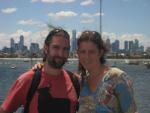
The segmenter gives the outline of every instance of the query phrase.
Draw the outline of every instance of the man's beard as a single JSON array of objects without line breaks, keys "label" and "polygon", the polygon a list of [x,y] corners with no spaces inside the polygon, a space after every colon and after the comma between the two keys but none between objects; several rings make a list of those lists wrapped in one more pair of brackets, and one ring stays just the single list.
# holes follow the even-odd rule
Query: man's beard
[{"label": "man's beard", "polygon": [[48,56],[47,59],[48,65],[54,68],[60,69],[61,68],[62,68],[65,63],[66,63],[67,59],[66,58],[62,58],[61,56],[61,58],[56,56],[52,57],[53,56]]}]

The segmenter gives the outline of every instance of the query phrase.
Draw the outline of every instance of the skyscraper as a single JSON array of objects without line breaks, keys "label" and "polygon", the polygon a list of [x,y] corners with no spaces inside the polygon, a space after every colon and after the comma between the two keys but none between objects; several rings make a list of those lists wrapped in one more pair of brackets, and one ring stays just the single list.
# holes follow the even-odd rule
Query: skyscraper
[{"label": "skyscraper", "polygon": [[116,41],[112,43],[112,51],[115,52],[119,52],[120,47],[119,49],[120,44],[119,40],[114,40]]},{"label": "skyscraper", "polygon": [[77,48],[77,43],[76,34],[76,30],[74,30],[73,29],[72,34],[71,47],[71,52],[75,53],[75,52]]},{"label": "skyscraper", "polygon": [[20,37],[19,46],[19,50],[23,50],[24,44],[24,36],[22,34]]},{"label": "skyscraper", "polygon": [[129,50],[129,41],[124,41],[124,48],[126,52]]},{"label": "skyscraper", "polygon": [[11,38],[10,43],[10,48],[14,48],[15,47],[15,43],[13,38]]},{"label": "skyscraper", "polygon": [[108,50],[111,50],[111,43],[109,38],[107,38],[106,41],[106,46]]},{"label": "skyscraper", "polygon": [[133,45],[134,45],[133,41],[129,41],[129,51],[132,52],[133,52]]}]

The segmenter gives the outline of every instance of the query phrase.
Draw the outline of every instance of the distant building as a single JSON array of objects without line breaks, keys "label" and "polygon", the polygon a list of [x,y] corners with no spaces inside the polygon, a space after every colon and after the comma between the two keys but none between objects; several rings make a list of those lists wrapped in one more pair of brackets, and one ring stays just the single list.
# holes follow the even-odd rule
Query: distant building
[{"label": "distant building", "polygon": [[129,41],[129,52],[133,52],[133,49],[134,45],[133,41]]},{"label": "distant building", "polygon": [[13,38],[11,38],[10,41],[10,47],[11,53],[14,53],[15,51],[15,43]]},{"label": "distant building", "polygon": [[135,50],[139,48],[139,40],[137,39],[135,39],[134,44],[134,48]]},{"label": "distant building", "polygon": [[125,52],[128,52],[129,50],[129,41],[124,41],[124,48]]},{"label": "distant building", "polygon": [[119,40],[114,40],[116,41],[112,43],[112,51],[115,52],[119,52],[120,48],[119,50],[120,43]]},{"label": "distant building", "polygon": [[30,52],[33,54],[37,54],[38,53],[40,49],[39,48],[39,44],[37,43],[31,43],[30,48]]},{"label": "distant building", "polygon": [[27,51],[27,46],[24,45],[24,36],[22,35],[21,34],[19,42],[17,43],[16,44],[13,38],[10,39],[10,47],[11,53],[23,54],[23,53]]},{"label": "distant building", "polygon": [[147,47],[146,50],[146,52],[149,56],[150,54],[150,47]]},{"label": "distant building", "polygon": [[107,38],[106,41],[106,45],[107,49],[111,51],[111,43],[109,38]]},{"label": "distant building", "polygon": [[72,34],[71,47],[71,52],[75,53],[77,48],[77,41],[76,34],[76,30],[74,30],[73,29]]},{"label": "distant building", "polygon": [[19,46],[19,50],[23,51],[24,47],[24,36],[22,34],[20,37],[20,40],[18,44]]}]

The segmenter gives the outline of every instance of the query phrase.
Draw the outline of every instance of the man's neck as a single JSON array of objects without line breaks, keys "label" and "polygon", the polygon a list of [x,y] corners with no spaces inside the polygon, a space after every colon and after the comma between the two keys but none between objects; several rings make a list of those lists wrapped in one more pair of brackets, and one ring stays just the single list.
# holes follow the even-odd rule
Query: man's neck
[{"label": "man's neck", "polygon": [[54,68],[50,66],[49,66],[47,62],[45,62],[43,67],[43,71],[48,75],[56,76],[61,74],[62,72],[62,68],[58,69],[59,68]]}]

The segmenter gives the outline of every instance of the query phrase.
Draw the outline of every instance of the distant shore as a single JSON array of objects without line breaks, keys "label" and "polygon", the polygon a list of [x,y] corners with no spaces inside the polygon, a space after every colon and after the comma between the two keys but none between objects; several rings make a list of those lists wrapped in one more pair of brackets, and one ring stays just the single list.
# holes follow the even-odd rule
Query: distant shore
[{"label": "distant shore", "polygon": [[[8,59],[13,60],[21,60],[26,61],[37,60],[41,60],[42,62],[42,58],[31,58],[33,59],[29,58],[0,58],[0,60],[10,60]],[[122,61],[126,60],[135,61],[150,61],[150,59],[143,59],[145,58],[141,59],[112,59],[108,58],[106,60],[110,61],[108,60],[115,61]],[[70,58],[67,60],[78,60],[78,58]]]}]

